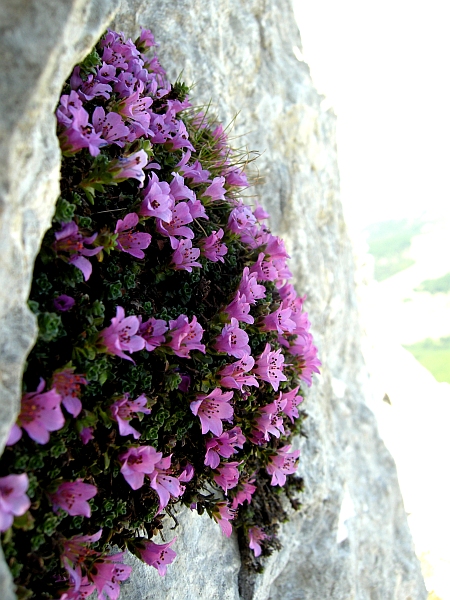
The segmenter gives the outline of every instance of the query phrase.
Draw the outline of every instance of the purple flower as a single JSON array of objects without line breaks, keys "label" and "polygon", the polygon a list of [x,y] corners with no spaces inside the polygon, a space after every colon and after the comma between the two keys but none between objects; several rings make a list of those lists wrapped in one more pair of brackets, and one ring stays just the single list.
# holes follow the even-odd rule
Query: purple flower
[{"label": "purple flower", "polygon": [[141,97],[140,92],[143,87],[139,86],[138,90],[122,100],[120,103],[115,106],[114,110],[127,119],[135,123],[138,137],[149,134],[150,118],[149,109],[153,102],[153,100],[149,97]]},{"label": "purple flower", "polygon": [[281,381],[286,381],[287,379],[281,370],[283,369],[284,357],[281,353],[281,349],[274,351],[271,350],[271,346],[267,343],[263,352],[257,360],[257,368],[252,371],[261,379],[271,384],[274,390],[277,391]]},{"label": "purple flower", "polygon": [[84,237],[79,233],[77,224],[73,221],[65,223],[60,231],[55,233],[56,240],[53,246],[55,250],[58,254],[63,253],[70,255],[66,260],[82,271],[85,280],[88,280],[92,272],[92,265],[85,257],[90,257],[95,255],[102,251],[103,247],[99,246],[91,249],[85,247],[86,244],[91,245],[97,237],[96,233],[88,237]]},{"label": "purple flower", "polygon": [[286,333],[293,333],[296,327],[296,323],[290,318],[292,313],[291,308],[283,308],[283,305],[280,305],[278,309],[263,318],[263,324],[262,331],[276,331],[281,334]]},{"label": "purple flower", "polygon": [[125,393],[124,397],[118,400],[111,405],[110,410],[113,418],[118,424],[120,435],[124,436],[129,435],[133,435],[134,439],[138,439],[141,434],[130,425],[129,421],[134,418],[137,413],[150,414],[152,410],[146,408],[147,400],[146,396],[143,394],[133,401],[129,399],[129,394]]},{"label": "purple flower", "polygon": [[139,212],[140,216],[145,216],[156,217],[166,222],[170,222],[172,218],[172,210],[174,206],[174,200],[171,194],[169,183],[164,182],[160,182],[158,176],[153,172],[149,181],[146,187],[143,191],[143,200]]},{"label": "purple flower", "polygon": [[160,319],[150,318],[147,322],[141,323],[143,317],[139,316],[140,325],[139,328],[139,334],[145,341],[145,347],[148,352],[152,351],[165,342],[165,334],[168,329],[166,321]]},{"label": "purple flower", "polygon": [[154,37],[151,31],[147,29],[141,28],[141,33],[138,39],[136,40],[135,45],[142,51],[148,48],[153,47],[157,45],[155,41]]},{"label": "purple flower", "polygon": [[240,234],[245,233],[253,226],[256,224],[256,219],[249,207],[240,202],[238,206],[231,211],[228,221],[228,228],[233,232],[240,235]]},{"label": "purple flower", "polygon": [[267,539],[267,535],[263,532],[261,528],[257,526],[249,528],[248,532],[249,540],[249,547],[253,550],[255,557],[260,556],[262,550],[259,542]]},{"label": "purple flower", "polygon": [[82,405],[79,396],[81,392],[81,385],[85,385],[88,383],[84,376],[79,374],[74,374],[74,367],[55,372],[52,380],[53,388],[60,394],[63,406],[72,416],[77,417],[81,411]]},{"label": "purple flower", "polygon": [[220,385],[226,388],[238,389],[242,392],[243,385],[259,387],[259,384],[253,375],[245,375],[254,368],[255,361],[253,357],[245,353],[244,356],[238,361],[225,366],[219,372],[220,376],[221,374]]},{"label": "purple flower", "polygon": [[[92,156],[97,156],[100,152],[100,148],[109,143],[101,137],[100,133],[96,132],[93,126],[89,121],[89,114],[83,107],[76,92],[73,90],[69,97],[65,96],[61,97],[61,103],[56,112],[57,118],[60,124],[66,127],[59,133],[60,147],[64,154],[69,155],[75,154],[83,148],[87,148]],[[77,100],[71,95],[76,94]]]},{"label": "purple flower", "polygon": [[151,446],[141,446],[139,447],[131,447],[124,453],[119,455],[119,459],[122,463],[121,472],[127,482],[133,490],[141,488],[144,483],[144,479],[145,475],[150,475],[155,469],[156,464],[162,459],[162,452],[158,452]]},{"label": "purple flower", "polygon": [[161,220],[157,220],[157,228],[158,232],[165,236],[169,237],[172,249],[176,249],[178,245],[178,240],[173,236],[180,236],[189,239],[194,239],[194,233],[191,228],[184,226],[193,221],[192,215],[191,215],[188,204],[185,202],[179,202],[172,210],[171,222],[165,222]]},{"label": "purple flower", "polygon": [[54,307],[58,310],[62,312],[68,311],[69,310],[75,305],[75,301],[73,297],[68,296],[64,294],[62,294],[53,300]]},{"label": "purple flower", "polygon": [[234,413],[233,408],[229,403],[233,396],[233,392],[224,392],[219,388],[215,388],[209,395],[197,395],[197,400],[190,403],[191,412],[200,418],[202,430],[202,435],[210,431],[216,436],[220,436],[223,431],[223,427],[222,420],[231,421]]},{"label": "purple flower", "polygon": [[80,478],[73,482],[65,482],[60,485],[54,494],[50,494],[50,498],[55,513],[60,508],[67,512],[71,516],[81,515],[89,518],[91,515],[91,508],[87,501],[92,498],[97,494],[97,490],[96,486],[84,483]]},{"label": "purple flower", "polygon": [[249,504],[251,502],[253,493],[257,490],[256,486],[251,483],[255,480],[253,478],[249,481],[245,481],[241,480],[238,485],[238,489],[232,501],[232,509],[236,510],[238,506],[243,504],[246,500]]},{"label": "purple flower", "polygon": [[175,477],[170,474],[171,456],[163,457],[155,466],[155,470],[150,474],[150,485],[158,494],[160,502],[159,511],[166,507],[171,497],[180,497],[185,489],[180,485],[180,481]]},{"label": "purple flower", "polygon": [[260,444],[270,440],[269,434],[271,434],[278,438],[285,433],[284,428],[283,418],[281,414],[287,402],[288,401],[279,399],[259,409],[258,416],[255,421],[255,427],[252,433],[252,441],[257,444]]},{"label": "purple flower", "polygon": [[280,402],[286,401],[286,404],[284,405],[283,412],[288,416],[292,423],[293,423],[295,419],[299,417],[297,406],[303,401],[303,397],[298,394],[299,386],[290,391],[285,393],[281,392],[277,402],[282,403]]},{"label": "purple flower", "polygon": [[225,200],[225,196],[226,190],[223,186],[225,182],[225,177],[215,177],[212,182],[205,191],[202,196],[205,197],[210,197],[212,201],[221,200]]},{"label": "purple flower", "polygon": [[203,170],[201,165],[198,159],[192,166],[188,166],[187,164],[191,157],[191,151],[187,150],[184,154],[182,159],[176,166],[179,170],[185,177],[193,180],[193,183],[204,183],[209,181],[210,172],[206,170]]},{"label": "purple flower", "polygon": [[184,182],[184,178],[178,174],[174,172],[173,174],[173,179],[170,185],[171,194],[175,201],[176,202],[183,200],[189,200],[193,202],[197,199],[196,198],[194,191],[187,187]]},{"label": "purple flower", "polygon": [[248,344],[249,339],[247,333],[239,328],[239,324],[236,318],[231,318],[231,323],[224,326],[220,335],[216,339],[214,346],[217,351],[226,353],[237,358],[241,358],[246,354],[250,354],[251,350]]},{"label": "purple flower", "polygon": [[148,160],[148,156],[143,149],[128,156],[120,156],[111,162],[107,170],[112,174],[114,182],[121,182],[132,178],[138,180],[140,183],[139,187],[142,187],[144,182],[145,176],[143,169],[147,164]]},{"label": "purple flower", "polygon": [[169,333],[171,338],[169,342],[166,342],[166,345],[171,348],[176,355],[183,358],[190,358],[190,350],[198,350],[203,353],[205,353],[205,345],[200,343],[204,330],[198,322],[196,316],[193,317],[190,323],[187,316],[181,315],[175,320],[169,320]]},{"label": "purple flower", "polygon": [[103,139],[110,143],[115,143],[121,147],[125,144],[122,140],[129,136],[130,130],[124,123],[120,115],[114,112],[105,113],[103,107],[99,106],[94,109],[92,120],[95,130],[101,135]]},{"label": "purple flower", "polygon": [[238,452],[236,447],[242,448],[245,441],[245,437],[242,433],[240,427],[234,427],[233,429],[223,432],[220,436],[211,438],[206,441],[206,452],[204,464],[214,469],[220,464],[220,456],[227,458]]},{"label": "purple flower", "polygon": [[300,378],[310,386],[312,383],[312,372],[320,373],[319,367],[322,363],[317,356],[317,347],[312,343],[313,339],[311,333],[306,333],[302,336],[298,336],[297,339],[292,346],[290,346],[288,351],[296,357],[295,366],[301,371]]},{"label": "purple flower", "polygon": [[120,250],[129,254],[137,258],[144,258],[145,256],[143,249],[147,249],[150,244],[152,238],[150,234],[142,232],[133,233],[132,229],[139,223],[139,216],[135,213],[130,213],[125,216],[123,220],[118,219],[115,230],[115,233],[119,234],[117,238],[117,245]]},{"label": "purple flower", "polygon": [[270,218],[270,215],[265,211],[261,205],[257,204],[255,209],[253,213],[255,217],[258,221],[262,221]]},{"label": "purple flower", "polygon": [[125,313],[123,307],[116,306],[116,317],[111,319],[111,325],[103,330],[99,335],[99,341],[105,348],[106,352],[134,362],[124,351],[132,353],[141,350],[145,347],[145,341],[141,336],[136,335],[140,324],[138,317],[134,316],[125,317]]},{"label": "purple flower", "polygon": [[230,318],[234,318],[241,322],[245,322],[249,324],[253,324],[254,320],[253,316],[249,314],[250,310],[250,303],[246,301],[246,296],[239,291],[238,290],[233,300],[223,311],[228,314]]},{"label": "purple flower", "polygon": [[284,486],[286,479],[286,475],[295,473],[297,468],[297,460],[300,454],[300,450],[290,452],[291,446],[287,445],[282,447],[277,450],[277,454],[270,456],[269,464],[266,468],[267,473],[272,476],[271,485],[273,486],[277,485]]},{"label": "purple flower", "polygon": [[104,557],[100,560],[95,561],[89,573],[90,578],[94,584],[98,594],[98,600],[105,600],[105,592],[110,600],[118,600],[120,593],[120,582],[127,580],[131,574],[132,570],[131,566],[116,562],[123,559],[124,553],[117,553],[117,554]]},{"label": "purple flower", "polygon": [[157,544],[148,540],[139,539],[137,547],[141,560],[157,569],[160,576],[165,576],[167,569],[167,565],[172,563],[176,556],[176,552],[169,547],[178,539],[175,536],[170,542],[162,544]]},{"label": "purple flower", "polygon": [[213,262],[224,262],[223,256],[227,255],[228,249],[225,244],[221,243],[224,233],[223,229],[219,229],[218,231],[213,231],[210,236],[202,239],[198,242],[201,248],[202,255]]},{"label": "purple flower", "polygon": [[250,273],[249,268],[245,266],[243,273],[242,279],[238,289],[239,292],[245,296],[247,302],[251,304],[255,304],[257,300],[265,298],[266,292],[264,285],[258,284],[257,279],[256,273]]},{"label": "purple flower", "polygon": [[273,264],[271,260],[265,260],[265,256],[264,253],[260,253],[257,261],[250,269],[250,273],[255,273],[258,281],[275,281],[278,277],[278,271]]},{"label": "purple flower", "polygon": [[192,243],[190,239],[180,240],[177,247],[172,256],[172,264],[174,270],[185,270],[188,272],[192,272],[192,268],[195,267],[201,268],[203,266],[197,260],[200,255],[200,248],[192,248]]},{"label": "purple flower", "polygon": [[237,486],[239,479],[239,472],[237,468],[241,463],[237,462],[231,462],[229,463],[223,463],[216,471],[213,476],[214,480],[224,491],[226,493],[228,489],[231,489]]},{"label": "purple flower", "polygon": [[0,532],[4,532],[10,528],[13,523],[14,516],[21,516],[29,509],[31,502],[25,492],[28,488],[29,482],[26,472],[21,474],[11,474],[4,477],[0,477]]},{"label": "purple flower", "polygon": [[18,426],[26,430],[29,436],[35,441],[40,444],[46,444],[49,440],[50,436],[49,432],[58,430],[62,428],[64,424],[64,417],[61,410],[61,397],[53,387],[49,392],[41,393],[45,387],[45,381],[41,377],[38,389],[34,392],[24,394],[22,398],[21,409],[17,422]]},{"label": "purple flower", "polygon": [[80,436],[83,444],[86,445],[90,440],[94,439],[93,432],[93,427],[83,427],[80,432]]},{"label": "purple flower", "polygon": [[234,509],[233,511],[227,502],[219,502],[216,503],[212,513],[213,517],[219,525],[222,531],[225,536],[230,537],[232,530],[232,526],[229,521],[234,519],[235,515]]},{"label": "purple flower", "polygon": [[243,170],[241,170],[234,168],[228,171],[225,176],[226,182],[229,186],[246,187],[250,187],[248,182],[247,177]]}]

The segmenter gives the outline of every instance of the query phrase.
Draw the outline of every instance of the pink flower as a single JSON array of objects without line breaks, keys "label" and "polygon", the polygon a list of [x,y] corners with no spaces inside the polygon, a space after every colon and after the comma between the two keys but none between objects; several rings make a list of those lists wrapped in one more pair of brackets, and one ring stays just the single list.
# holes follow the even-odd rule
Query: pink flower
[{"label": "pink flower", "polygon": [[240,234],[247,233],[249,229],[253,227],[256,223],[256,219],[249,207],[240,202],[238,206],[231,211],[228,221],[228,227],[233,233]]},{"label": "pink flower", "polygon": [[174,270],[185,270],[190,273],[193,267],[202,267],[201,263],[196,262],[200,255],[200,248],[193,248],[191,240],[187,239],[179,240],[178,246],[172,256],[172,262]]},{"label": "pink flower", "polygon": [[250,310],[250,303],[247,303],[246,296],[237,291],[233,301],[223,310],[228,314],[230,318],[234,318],[239,321],[244,322],[250,324],[254,324],[254,318],[249,314]]},{"label": "pink flower", "polygon": [[98,105],[94,110],[92,119],[95,131],[101,135],[103,139],[111,143],[115,143],[122,147],[123,143],[122,139],[127,137],[130,132],[129,128],[124,123],[120,115],[114,112],[105,113],[104,108]]},{"label": "pink flower", "polygon": [[89,518],[91,515],[91,508],[87,501],[92,498],[97,494],[97,490],[96,486],[84,483],[79,478],[74,482],[63,482],[58,488],[55,493],[49,495],[53,506],[54,513],[60,508],[67,512],[71,516],[81,515]]},{"label": "pink flower", "polygon": [[167,569],[167,565],[172,563],[176,556],[176,552],[169,547],[178,539],[175,536],[170,542],[163,544],[157,544],[151,541],[139,539],[141,540],[136,544],[141,560],[157,569],[160,576],[165,576]]},{"label": "pink flower", "polygon": [[123,307],[116,306],[116,317],[111,319],[111,325],[100,332],[100,343],[104,345],[106,352],[134,362],[124,351],[128,351],[131,353],[141,350],[145,347],[145,340],[140,336],[136,334],[140,325],[138,317],[134,316],[125,317],[125,313]]},{"label": "pink flower", "polygon": [[179,474],[178,480],[183,483],[187,483],[187,482],[191,481],[194,476],[195,472],[193,466],[189,463],[187,463],[180,475]]},{"label": "pink flower", "polygon": [[105,600],[104,592],[112,600],[118,600],[120,593],[120,582],[127,580],[132,573],[132,567],[118,562],[123,558],[124,552],[108,556],[96,561],[93,565],[89,573],[90,578],[94,584],[98,594],[98,600]]},{"label": "pink flower", "polygon": [[165,320],[152,318],[142,324],[142,318],[140,315],[138,318],[140,322],[139,333],[145,341],[145,349],[150,352],[165,342],[165,338],[164,334],[168,331],[168,328]]},{"label": "pink flower", "polygon": [[273,264],[271,260],[265,260],[265,253],[260,253],[257,261],[250,269],[250,273],[255,273],[258,281],[275,281],[279,276],[278,272],[276,268]]},{"label": "pink flower", "polygon": [[245,438],[239,426],[232,429],[224,432],[218,437],[212,437],[206,441],[206,452],[204,464],[214,469],[220,464],[220,456],[228,458],[239,451],[235,448],[237,447],[242,448],[245,442]]},{"label": "pink flower", "polygon": [[80,432],[80,436],[83,444],[86,445],[90,440],[94,439],[93,432],[93,427],[83,427]]},{"label": "pink flower", "polygon": [[224,326],[220,335],[216,339],[214,346],[217,351],[226,353],[237,358],[242,358],[244,355],[252,353],[250,347],[248,344],[249,339],[247,334],[244,330],[240,329],[237,319],[231,317],[231,323]]},{"label": "pink flower", "polygon": [[223,187],[225,182],[225,177],[215,177],[212,182],[208,187],[203,194],[203,197],[210,197],[212,201],[221,200],[225,200],[226,189]]},{"label": "pink flower", "polygon": [[171,455],[163,458],[155,465],[155,469],[150,476],[150,485],[158,494],[160,501],[159,511],[166,507],[171,497],[178,497],[182,495],[184,489],[177,478],[170,475]]},{"label": "pink flower", "polygon": [[288,351],[296,357],[296,366],[301,372],[300,378],[310,386],[312,383],[312,372],[321,373],[318,367],[322,364],[317,355],[317,349],[313,342],[312,334],[307,333],[303,336],[299,336],[292,346],[291,345]]},{"label": "pink flower", "polygon": [[169,331],[171,338],[169,342],[165,344],[172,349],[175,355],[184,358],[190,358],[190,350],[198,350],[203,353],[205,353],[205,345],[200,343],[204,330],[198,322],[196,316],[193,317],[190,323],[187,316],[181,315],[175,320],[169,320]]},{"label": "pink flower", "polygon": [[260,556],[262,550],[259,542],[267,539],[267,535],[264,533],[260,527],[256,526],[249,528],[248,532],[249,540],[249,547],[253,550],[255,557]]},{"label": "pink flower", "polygon": [[85,583],[85,579],[82,574],[81,567],[85,562],[86,558],[91,558],[100,556],[100,554],[93,549],[89,548],[88,544],[98,541],[103,533],[101,528],[97,533],[90,536],[75,536],[64,541],[63,548],[63,552],[61,556],[62,562],[70,577],[75,593],[80,590],[81,585]]},{"label": "pink flower", "polygon": [[77,590],[72,585],[67,591],[63,593],[59,600],[84,600],[90,596],[95,590],[95,585],[88,580],[87,576],[82,577]]},{"label": "pink flower", "polygon": [[63,294],[54,299],[53,302],[54,307],[58,310],[62,312],[65,312],[69,310],[75,305],[75,301],[73,297]]},{"label": "pink flower", "polygon": [[286,404],[287,400],[279,399],[259,409],[259,414],[255,421],[254,429],[252,432],[252,441],[257,444],[260,444],[270,439],[269,434],[271,434],[278,438],[285,433],[284,428],[283,418],[281,415]]},{"label": "pink flower", "polygon": [[124,436],[129,435],[133,435],[134,439],[138,439],[141,434],[130,425],[129,421],[134,418],[137,413],[150,414],[151,410],[146,408],[147,400],[146,396],[142,394],[135,401],[129,400],[129,394],[125,393],[124,397],[113,403],[110,408],[113,419],[117,421],[120,435]]},{"label": "pink flower", "polygon": [[26,513],[30,506],[31,502],[25,492],[28,488],[29,482],[26,472],[21,474],[12,474],[4,477],[0,477],[0,533],[7,530],[13,525],[14,516],[20,516]]},{"label": "pink flower", "polygon": [[145,216],[157,217],[165,221],[170,222],[172,218],[172,210],[174,206],[174,201],[170,189],[169,184],[165,182],[160,182],[158,176],[154,173],[152,173],[148,185],[143,191],[144,200],[141,205],[139,212],[140,215]]},{"label": "pink flower", "polygon": [[249,503],[251,502],[253,493],[256,491],[256,486],[251,483],[255,480],[253,478],[249,481],[240,481],[238,486],[238,490],[235,496],[232,501],[232,509],[236,510],[238,506],[242,504],[246,501]]},{"label": "pink flower", "polygon": [[253,213],[255,217],[258,221],[262,221],[270,218],[270,215],[265,211],[261,205],[257,204],[255,209]]},{"label": "pink flower", "polygon": [[172,210],[172,216],[170,221],[162,221],[160,218],[157,222],[157,229],[160,234],[169,237],[172,249],[176,249],[178,246],[178,240],[173,236],[179,236],[192,240],[194,237],[194,233],[191,228],[185,226],[186,224],[191,223],[193,219],[188,206],[187,202],[179,202]]},{"label": "pink flower", "polygon": [[77,417],[81,411],[82,405],[79,396],[81,392],[81,385],[85,385],[88,383],[84,376],[79,374],[74,373],[74,367],[70,367],[54,373],[52,381],[53,387],[60,395],[62,403],[65,408],[72,416]]},{"label": "pink flower", "polygon": [[120,156],[109,164],[108,171],[112,174],[114,182],[121,182],[132,178],[138,180],[140,183],[139,187],[142,187],[145,179],[145,174],[143,170],[148,161],[148,156],[143,149],[128,156]]},{"label": "pink flower", "polygon": [[64,259],[68,262],[81,270],[86,281],[89,279],[92,272],[92,265],[86,256],[90,257],[95,255],[102,251],[103,247],[99,246],[91,249],[85,247],[85,244],[91,245],[97,237],[96,233],[89,237],[84,237],[79,233],[77,224],[73,221],[63,225],[61,230],[55,233],[55,241],[53,247],[58,254],[63,253],[70,255]]},{"label": "pink flower", "polygon": [[219,371],[219,375],[221,375],[220,383],[221,387],[243,390],[243,385],[259,387],[257,380],[251,375],[246,375],[254,366],[255,362],[254,358],[248,354],[244,354],[244,356],[238,361],[225,366]]},{"label": "pink flower", "polygon": [[229,402],[233,396],[233,392],[222,392],[220,388],[215,388],[209,395],[198,395],[197,400],[190,403],[192,413],[200,418],[202,429],[202,435],[210,431],[216,436],[220,436],[223,431],[223,427],[222,420],[231,421],[234,412],[232,407]]},{"label": "pink flower", "polygon": [[218,502],[214,507],[212,515],[221,528],[223,535],[230,537],[232,530],[232,526],[229,521],[234,519],[235,515],[234,509],[233,511],[227,502]]},{"label": "pink flower", "polygon": [[144,482],[145,475],[150,475],[155,469],[156,464],[162,459],[162,452],[158,452],[151,446],[141,446],[137,448],[133,447],[129,448],[125,453],[119,455],[119,459],[122,463],[121,472],[128,483],[133,490],[141,488]]},{"label": "pink flower", "polygon": [[303,397],[297,394],[299,389],[299,385],[291,391],[285,393],[281,392],[277,402],[281,402],[286,401],[283,411],[290,419],[293,424],[295,418],[299,417],[297,406],[303,401]]},{"label": "pink flower", "polygon": [[120,250],[129,254],[137,258],[144,258],[145,256],[143,249],[147,249],[151,241],[151,235],[143,232],[133,233],[132,230],[139,222],[139,216],[135,213],[128,213],[123,220],[118,220],[116,225],[115,232],[119,234],[117,240],[117,245]]},{"label": "pink flower", "polygon": [[223,463],[216,471],[213,477],[215,482],[223,489],[225,493],[230,489],[234,488],[238,484],[239,478],[239,472],[237,468],[241,463],[237,462],[231,462],[229,463]]},{"label": "pink flower", "polygon": [[256,300],[265,298],[266,292],[264,285],[258,284],[257,281],[257,277],[256,273],[250,273],[249,268],[245,266],[243,273],[242,279],[240,284],[238,290],[241,294],[245,296],[247,302],[251,304],[255,304]]},{"label": "pink flower", "polygon": [[236,168],[233,168],[228,171],[225,177],[226,181],[229,186],[250,187],[245,172]]},{"label": "pink flower", "polygon": [[225,244],[221,243],[224,233],[223,229],[219,229],[218,231],[213,231],[210,236],[202,239],[198,242],[201,248],[202,255],[213,262],[224,262],[223,256],[227,255],[228,249]]},{"label": "pink flower", "polygon": [[173,179],[170,185],[171,194],[175,201],[176,202],[183,200],[189,200],[193,202],[197,199],[194,192],[184,184],[184,178],[177,173],[173,172]]},{"label": "pink flower", "polygon": [[53,387],[49,392],[41,393],[45,386],[45,381],[41,378],[36,392],[27,393],[22,396],[21,411],[17,421],[17,425],[25,429],[30,437],[39,444],[46,444],[49,440],[50,436],[49,432],[55,431],[61,429],[64,424],[64,417],[61,410],[61,397]]},{"label": "pink flower", "polygon": [[271,485],[273,486],[277,485],[284,486],[286,479],[286,475],[295,473],[297,468],[297,460],[300,454],[300,450],[290,452],[291,446],[287,445],[279,448],[277,454],[270,456],[269,463],[266,469],[267,473],[272,476]]},{"label": "pink flower", "polygon": [[253,372],[261,379],[271,384],[274,390],[277,391],[281,381],[286,381],[287,379],[281,370],[283,369],[284,357],[281,353],[281,348],[275,351],[271,351],[271,346],[267,343],[263,352],[257,360],[257,367]]},{"label": "pink flower", "polygon": [[282,304],[278,309],[263,318],[263,324],[262,331],[276,331],[281,334],[286,332],[291,333],[295,330],[296,324],[290,317],[292,312],[290,308],[283,308]]}]

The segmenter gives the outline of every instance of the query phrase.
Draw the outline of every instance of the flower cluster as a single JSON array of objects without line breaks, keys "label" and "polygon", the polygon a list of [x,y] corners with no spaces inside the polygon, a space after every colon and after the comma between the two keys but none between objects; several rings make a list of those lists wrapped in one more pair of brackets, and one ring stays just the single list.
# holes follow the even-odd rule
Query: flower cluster
[{"label": "flower cluster", "polygon": [[[28,359],[20,414],[10,433],[0,471],[0,527],[6,556],[20,590],[51,598],[78,600],[97,592],[99,598],[118,599],[121,582],[129,578],[132,569],[121,561],[126,548],[163,575],[176,556],[172,541],[157,544],[153,539],[171,506],[181,502],[200,513],[206,511],[227,537],[237,527],[256,557],[277,547],[275,521],[285,517],[276,487],[284,486],[291,503],[301,484],[294,476],[300,451],[291,449],[291,438],[301,431],[302,382],[310,385],[320,366],[303,303],[291,283],[285,246],[265,225],[268,215],[260,206],[250,207],[242,200],[249,183],[242,167],[249,158],[231,150],[224,128],[207,114],[192,109],[183,83],[170,84],[154,52],[155,42],[148,29],[134,42],[110,30],[67,81],[56,112],[59,139],[63,156],[61,190],[51,230],[47,232],[36,264],[29,304],[38,319],[39,338]],[[108,555],[113,544],[122,550]]]}]

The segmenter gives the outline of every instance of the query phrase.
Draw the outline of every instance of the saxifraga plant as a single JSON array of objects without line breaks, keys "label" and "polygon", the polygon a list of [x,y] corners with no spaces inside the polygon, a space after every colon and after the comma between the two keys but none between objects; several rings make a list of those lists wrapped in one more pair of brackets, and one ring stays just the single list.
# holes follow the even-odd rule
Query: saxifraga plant
[{"label": "saxifraga plant", "polygon": [[[260,570],[259,558],[278,548],[277,525],[285,516],[283,493],[297,509],[302,480],[295,477],[299,450],[291,450],[290,439],[302,431],[301,380],[309,385],[320,364],[301,299],[292,287],[284,243],[263,224],[269,215],[258,205],[253,210],[242,201],[242,192],[249,185],[243,169],[249,155],[230,149],[224,128],[207,113],[192,108],[183,82],[169,83],[155,53],[152,33],[144,29],[135,43],[110,30],[66,82],[56,113],[62,155],[61,188],[52,227],[46,234],[36,262],[29,304],[39,323],[39,337],[26,363],[21,410],[0,463],[0,528],[5,555],[16,582],[19,597],[73,600],[89,597],[96,589],[99,599],[120,597],[120,583],[130,577],[131,567],[123,563],[123,551],[127,549],[163,574],[176,555],[174,541],[154,543],[164,517],[180,502],[201,514],[206,511],[229,537],[233,523],[254,554],[246,554],[247,563]],[[111,555],[113,545],[122,551]]]}]

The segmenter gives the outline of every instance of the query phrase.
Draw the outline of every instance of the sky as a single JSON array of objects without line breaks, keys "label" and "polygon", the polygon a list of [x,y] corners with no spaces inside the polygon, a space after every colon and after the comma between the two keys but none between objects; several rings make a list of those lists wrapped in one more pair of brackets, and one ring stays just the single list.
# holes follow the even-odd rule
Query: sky
[{"label": "sky", "polygon": [[362,228],[372,222],[431,214],[450,213],[450,85],[449,81],[450,39],[448,32],[450,5],[449,1],[385,0],[292,0],[302,39],[304,58],[310,67],[313,80],[319,92],[325,95],[324,104],[332,106],[338,117],[338,146],[342,199],[347,221],[354,228]]}]

